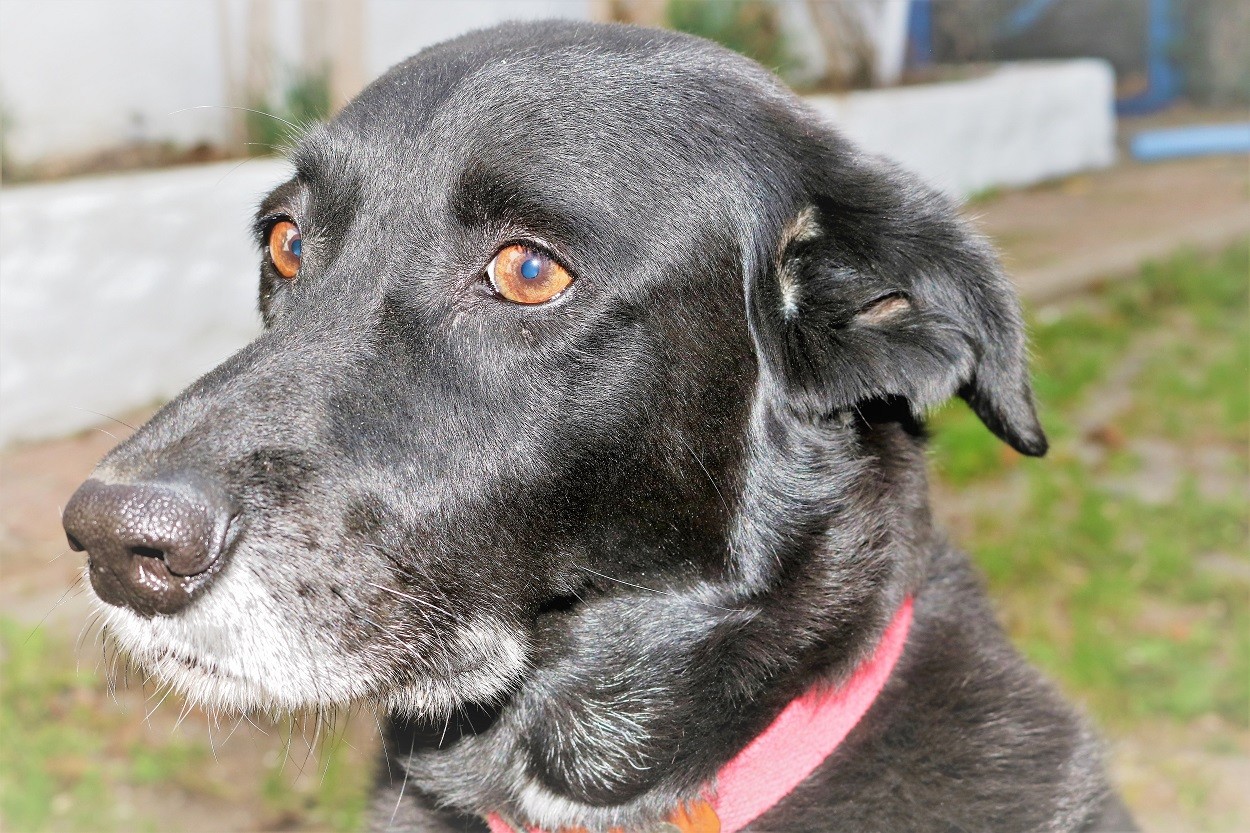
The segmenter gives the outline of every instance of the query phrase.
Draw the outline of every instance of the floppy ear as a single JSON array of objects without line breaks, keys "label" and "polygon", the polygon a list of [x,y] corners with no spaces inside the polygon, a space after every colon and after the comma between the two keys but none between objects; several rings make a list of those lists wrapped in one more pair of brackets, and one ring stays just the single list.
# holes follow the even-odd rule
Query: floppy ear
[{"label": "floppy ear", "polygon": [[747,295],[752,329],[762,361],[796,409],[813,417],[860,408],[874,402],[905,400],[916,417],[955,394],[962,396],[990,430],[1023,454],[1041,456],[1048,444],[1036,416],[1027,370],[1024,334],[1016,296],[988,245],[963,223],[948,200],[899,172],[863,158],[842,145],[832,166],[827,160],[808,178],[807,192],[777,236],[769,265],[757,269]]}]

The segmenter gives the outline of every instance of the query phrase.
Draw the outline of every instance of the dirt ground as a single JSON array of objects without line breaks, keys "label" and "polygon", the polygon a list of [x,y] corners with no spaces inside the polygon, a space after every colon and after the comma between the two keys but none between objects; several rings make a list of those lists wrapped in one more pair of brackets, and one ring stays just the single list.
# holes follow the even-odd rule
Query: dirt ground
[{"label": "dirt ground", "polygon": [[[1227,236],[1250,227],[1250,176],[1244,159],[1214,158],[1147,166],[1130,164],[1034,189],[981,198],[968,211],[1003,250],[1005,261],[1027,296],[1045,300],[1056,294],[1052,278],[1062,272],[1065,292],[1098,274],[1117,271],[1099,266],[1185,244],[1214,245],[1212,228]],[[0,454],[0,613],[25,627],[73,637],[85,629],[93,611],[79,579],[83,557],[68,550],[58,519],[64,502],[102,454],[131,431],[122,422],[137,425],[147,414],[141,411],[101,422],[99,427],[67,439],[11,447]],[[232,728],[215,726],[204,714],[192,711],[174,731],[182,710],[173,697],[161,707],[143,701],[151,692],[136,686],[105,706],[133,714],[153,711],[147,721],[134,722],[135,743],[150,738],[213,738],[214,757],[196,765],[197,776],[216,785],[212,790],[139,790],[126,798],[144,818],[177,818],[178,829],[193,831],[330,828],[330,823],[309,820],[255,786],[271,776],[276,755],[288,757],[290,778],[315,792],[320,776],[315,756],[309,758],[297,728],[291,750],[284,749],[288,732],[274,724],[243,725],[228,742],[220,742]],[[1192,738],[1138,737],[1117,743],[1115,754],[1117,777],[1133,781],[1141,761],[1169,750],[1204,748]],[[1136,794],[1153,796],[1139,811],[1150,829],[1171,830],[1176,818],[1168,815],[1169,784],[1137,785]],[[350,759],[368,766],[376,747],[376,727],[370,715],[360,714],[346,730]],[[1212,772],[1232,794],[1239,794],[1233,784],[1250,784],[1250,761],[1241,759]],[[79,649],[81,663],[97,663],[100,650],[90,630]],[[1238,817],[1250,820],[1250,797],[1242,791]]]},{"label": "dirt ground", "polygon": [[1164,258],[1181,246],[1216,249],[1229,244],[1250,232],[1250,167],[1244,158],[1225,156],[1156,164],[1124,163],[1108,171],[1081,175],[1029,189],[989,195],[968,205],[965,212],[1000,249],[1006,270],[1016,281],[1026,299],[1037,303],[1079,290],[1104,277],[1120,277],[1135,270],[1144,261]]}]

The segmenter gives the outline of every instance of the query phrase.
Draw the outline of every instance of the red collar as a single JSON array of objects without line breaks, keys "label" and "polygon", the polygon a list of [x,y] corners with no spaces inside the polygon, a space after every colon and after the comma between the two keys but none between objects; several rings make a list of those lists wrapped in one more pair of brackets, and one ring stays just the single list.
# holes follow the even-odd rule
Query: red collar
[{"label": "red collar", "polygon": [[[714,787],[705,791],[705,799],[688,808],[680,808],[668,822],[683,833],[737,833],[784,798],[810,776],[820,764],[830,756],[870,708],[890,676],[903,651],[912,620],[913,602],[909,596],[897,611],[872,655],[859,665],[843,686],[830,690],[814,688],[789,703],[776,719],[718,772]],[[498,814],[486,817],[492,833],[516,833]],[[536,827],[529,833],[542,833]]]}]

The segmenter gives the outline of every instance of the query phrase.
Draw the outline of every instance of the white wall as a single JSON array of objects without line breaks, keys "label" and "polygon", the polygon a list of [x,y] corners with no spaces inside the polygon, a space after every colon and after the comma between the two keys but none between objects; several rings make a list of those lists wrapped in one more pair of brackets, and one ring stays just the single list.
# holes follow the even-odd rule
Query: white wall
[{"label": "white wall", "polygon": [[[228,75],[239,78],[246,63],[248,13],[266,13],[272,93],[276,98],[303,61],[304,26],[318,26],[318,20],[302,18],[317,7],[297,0],[3,0],[0,4],[0,100],[5,120],[7,150],[17,163],[89,153],[138,141],[169,141],[188,146],[201,141],[221,144],[230,138],[231,112],[220,108],[230,103]],[[589,18],[592,0],[363,0],[364,27],[362,53],[366,81],[422,48],[468,30],[508,20],[547,17]]]},{"label": "white wall", "polygon": [[139,139],[165,139],[186,143],[224,138],[228,119],[221,111],[199,110],[170,116],[171,111],[196,105],[225,103],[224,76],[213,0],[5,0],[0,5],[0,97],[7,123],[6,145],[16,160],[31,161],[48,156],[82,153]]},{"label": "white wall", "polygon": [[369,0],[367,7],[365,65],[370,78],[374,77],[423,48],[465,32],[508,20],[523,20],[549,18],[591,19],[594,3],[590,0]]},{"label": "white wall", "polygon": [[1028,185],[1086,169],[1106,167],[1115,161],[1114,73],[1109,63],[1099,59],[1006,64],[981,77],[952,83],[919,85],[808,98],[813,107],[864,149],[890,158],[950,194],[963,197],[991,188]]},{"label": "white wall", "polygon": [[114,415],[176,394],[180,389],[252,339],[260,329],[256,305],[259,255],[248,234],[250,219],[263,194],[289,176],[287,164],[270,160],[250,160],[148,173],[81,179],[46,185],[5,188],[0,194],[0,442],[54,436],[101,422],[100,414]]}]

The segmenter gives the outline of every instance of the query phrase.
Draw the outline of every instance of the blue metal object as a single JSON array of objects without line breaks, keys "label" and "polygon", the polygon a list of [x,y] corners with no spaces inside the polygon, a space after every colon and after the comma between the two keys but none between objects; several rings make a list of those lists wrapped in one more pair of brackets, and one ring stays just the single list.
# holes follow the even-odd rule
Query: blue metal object
[{"label": "blue metal object", "polygon": [[[1155,112],[1171,104],[1181,92],[1183,79],[1170,54],[1180,32],[1175,12],[1176,0],[1145,0],[1148,4],[1145,38],[1146,88],[1143,93],[1116,101],[1117,114],[1134,115]],[[908,66],[926,66],[934,63],[934,27],[933,12],[935,0],[911,0],[908,21]],[[1082,3],[1094,0],[1016,0],[1015,7],[998,28],[996,35],[999,39],[1023,36],[1043,19],[1047,12],[1061,2]]]},{"label": "blue metal object", "polygon": [[1117,113],[1121,115],[1136,115],[1154,112],[1164,108],[1176,98],[1181,88],[1181,75],[1169,57],[1169,52],[1178,33],[1171,0],[1150,0],[1148,20],[1147,45],[1147,89],[1140,95],[1117,101]]},{"label": "blue metal object", "polygon": [[1154,161],[1172,158],[1220,154],[1250,154],[1250,122],[1229,124],[1190,126],[1179,128],[1144,131],[1135,135],[1130,142],[1130,150],[1134,158],[1144,161]]},{"label": "blue metal object", "polygon": [[932,0],[912,0],[909,10],[908,21],[908,58],[911,66],[927,66],[932,64],[934,60],[933,37],[933,13]]}]

